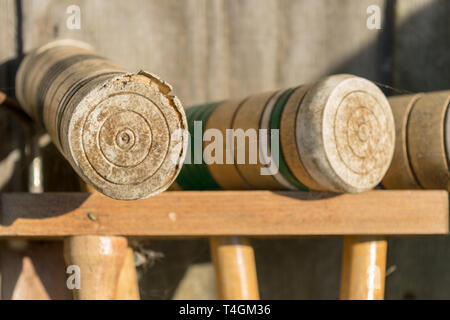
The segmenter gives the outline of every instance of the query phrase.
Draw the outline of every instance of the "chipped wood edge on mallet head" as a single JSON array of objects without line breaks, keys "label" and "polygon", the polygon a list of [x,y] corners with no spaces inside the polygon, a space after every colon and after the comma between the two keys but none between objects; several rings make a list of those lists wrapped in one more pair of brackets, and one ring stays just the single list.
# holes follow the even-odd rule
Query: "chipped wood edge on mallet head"
[{"label": "chipped wood edge on mallet head", "polygon": [[100,56],[86,44],[71,40],[59,40],[37,49],[26,56],[19,69],[16,79],[16,94],[20,103],[28,114],[43,125],[50,134],[54,143],[82,179],[102,193],[115,199],[128,200],[146,198],[166,190],[175,179],[183,163],[187,147],[187,124],[183,108],[177,97],[173,95],[171,86],[154,75],[143,71],[129,73],[121,67]]}]

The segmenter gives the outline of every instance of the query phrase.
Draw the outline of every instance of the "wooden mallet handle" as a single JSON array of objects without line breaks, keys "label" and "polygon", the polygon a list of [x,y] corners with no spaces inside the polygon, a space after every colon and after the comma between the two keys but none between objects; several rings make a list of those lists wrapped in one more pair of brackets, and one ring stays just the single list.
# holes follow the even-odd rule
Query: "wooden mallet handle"
[{"label": "wooden mallet handle", "polygon": [[75,236],[65,239],[64,244],[64,254],[67,266],[73,265],[79,267],[80,273],[80,281],[81,287],[73,290],[75,299],[86,300],[111,300],[115,299],[120,275],[127,253],[127,239],[124,237],[102,236]]},{"label": "wooden mallet handle", "polygon": [[215,267],[217,291],[219,299],[228,300],[258,300],[259,296],[258,285],[253,247],[245,237],[213,237],[209,239],[213,263]]}]

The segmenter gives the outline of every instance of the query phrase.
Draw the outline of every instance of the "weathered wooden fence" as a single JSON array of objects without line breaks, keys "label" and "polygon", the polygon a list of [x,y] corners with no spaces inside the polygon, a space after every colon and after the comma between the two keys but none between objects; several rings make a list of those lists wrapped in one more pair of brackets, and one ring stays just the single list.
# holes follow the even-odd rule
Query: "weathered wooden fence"
[{"label": "weathered wooden fence", "polygon": [[[382,88],[389,94],[446,89],[450,89],[450,22],[450,2],[446,0],[263,0],[130,0],[126,1],[74,0],[0,0],[0,89],[13,93],[15,71],[22,54],[54,38],[71,38],[85,41],[93,45],[98,51],[131,70],[143,68],[160,75],[174,86],[175,91],[185,106],[203,102],[242,96],[257,92],[296,85],[315,80],[324,75],[340,72],[353,73],[397,89]],[[339,293],[340,239],[318,239],[254,240],[262,298],[337,298]],[[390,239],[386,298],[450,298],[450,243],[447,237],[435,239]],[[212,270],[209,266],[208,243],[201,241],[180,241],[154,241],[145,247],[164,254],[146,268],[141,268],[141,298],[210,297],[214,295]],[[27,191],[27,149],[25,144],[27,133],[18,121],[0,110],[0,191]],[[50,266],[33,258],[38,250],[61,250],[59,243],[31,243],[25,250],[6,249],[0,261],[4,278],[21,280],[19,270],[30,270],[41,275],[48,273]],[[41,140],[46,191],[77,190],[78,182],[70,167],[44,136]],[[380,7],[381,29],[369,29],[375,9]],[[15,281],[3,285],[3,298],[10,298]],[[49,271],[64,279],[64,270]],[[77,7],[80,13],[79,30],[76,19]]]}]

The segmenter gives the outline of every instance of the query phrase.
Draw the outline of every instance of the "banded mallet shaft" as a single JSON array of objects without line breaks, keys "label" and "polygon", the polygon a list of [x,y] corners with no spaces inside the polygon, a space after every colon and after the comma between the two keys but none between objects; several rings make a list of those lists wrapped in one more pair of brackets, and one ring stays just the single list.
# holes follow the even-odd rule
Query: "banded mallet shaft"
[{"label": "banded mallet shaft", "polygon": [[389,189],[445,189],[450,191],[450,117],[449,113],[450,91],[441,91],[412,95],[394,96],[389,99],[393,110],[397,134],[397,138],[393,161],[382,182],[383,186]]},{"label": "banded mallet shaft", "polygon": [[171,92],[172,87],[152,74],[142,71],[135,73],[127,73],[125,69],[100,56],[87,44],[71,40],[60,40],[48,44],[35,50],[26,56],[19,69],[16,80],[16,94],[21,105],[30,116],[44,126],[51,136],[56,146],[66,158],[81,178],[101,192],[113,198],[128,200],[149,197],[166,189],[175,179],[183,162],[187,145],[187,139],[183,131],[186,127],[185,115],[180,102]]},{"label": "banded mallet shaft", "polygon": [[[184,189],[271,189],[318,190],[354,193],[366,191],[378,185],[388,168],[394,151],[395,131],[393,116],[387,99],[378,87],[368,80],[350,75],[334,75],[321,80],[316,83],[289,89],[253,95],[244,99],[207,104],[186,109],[191,137],[194,133],[194,121],[202,121],[204,133],[209,129],[217,129],[223,135],[223,164],[212,163],[205,159],[202,164],[185,164],[177,180],[178,185]],[[267,138],[267,143],[261,140],[261,135],[247,136],[251,140],[256,141],[257,151],[245,144],[245,161],[239,161],[237,155],[242,147],[237,144],[237,139],[233,137],[233,143],[225,143],[227,139],[227,129],[241,130],[256,129],[279,129],[279,171],[268,175],[261,175],[261,169],[269,166],[265,154],[272,158],[278,148]],[[206,136],[203,143],[203,151],[207,151],[218,141],[207,141]],[[194,136],[191,153],[196,154],[195,149],[201,141],[196,141]],[[257,163],[250,163],[251,154],[258,156]],[[226,163],[227,153],[232,159],[235,163]],[[261,152],[263,145],[270,152]],[[194,163],[194,156],[190,163]]]}]

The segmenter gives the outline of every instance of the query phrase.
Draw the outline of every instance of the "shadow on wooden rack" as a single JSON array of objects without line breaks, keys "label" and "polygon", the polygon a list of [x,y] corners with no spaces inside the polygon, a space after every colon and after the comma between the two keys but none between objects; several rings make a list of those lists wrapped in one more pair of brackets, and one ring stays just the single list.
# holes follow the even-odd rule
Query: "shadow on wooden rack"
[{"label": "shadow on wooden rack", "polygon": [[134,201],[120,201],[111,199],[99,194],[75,193],[50,193],[38,194],[16,193],[5,193],[1,195],[1,213],[0,238],[17,237],[42,238],[59,238],[75,235],[113,235],[155,237],[204,237],[220,235],[261,236],[332,235],[407,235],[448,234],[448,192],[435,190],[419,191],[396,191],[378,190],[357,195],[337,195],[309,192],[232,191],[208,192],[166,192],[150,199]]}]

